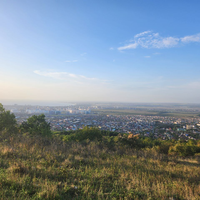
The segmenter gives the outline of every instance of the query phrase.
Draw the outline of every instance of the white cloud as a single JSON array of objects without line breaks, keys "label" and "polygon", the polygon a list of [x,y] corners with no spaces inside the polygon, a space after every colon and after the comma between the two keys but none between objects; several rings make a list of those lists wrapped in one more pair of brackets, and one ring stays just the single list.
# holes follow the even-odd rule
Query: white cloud
[{"label": "white cloud", "polygon": [[142,32],[138,34],[137,34],[134,36],[135,38],[140,37],[151,32],[152,31],[145,31],[143,32]]},{"label": "white cloud", "polygon": [[134,44],[131,44],[124,46],[118,48],[118,50],[132,49],[136,49],[138,45],[137,43],[132,43]]},{"label": "white cloud", "polygon": [[41,76],[50,77],[56,79],[63,79],[63,77],[71,76],[70,75],[70,74],[66,72],[44,72],[39,70],[35,70],[34,73]]},{"label": "white cloud", "polygon": [[161,48],[168,48],[176,46],[178,44],[179,38],[169,37],[165,38],[163,38],[160,42],[160,44],[156,47]]},{"label": "white cloud", "polygon": [[78,78],[77,75],[73,74],[67,74],[71,77],[74,78]]},{"label": "white cloud", "polygon": [[200,42],[200,34],[195,34],[197,35],[186,36],[182,38],[181,39],[182,42]]},{"label": "white cloud", "polygon": [[156,55],[160,55],[162,53],[156,52],[152,54]]},{"label": "white cloud", "polygon": [[158,34],[160,33],[155,33],[151,31],[146,31],[135,35],[134,38],[135,39],[130,40],[128,44],[124,45],[125,46],[118,47],[118,51],[119,50],[135,49],[139,47],[150,49],[151,48],[159,49],[166,48],[170,48],[178,46],[178,44],[182,43],[191,42],[200,42],[200,34],[193,35],[180,38],[176,37],[163,37]]},{"label": "white cloud", "polygon": [[86,77],[82,75],[79,75],[80,77],[86,80],[99,80],[96,78],[92,78]]},{"label": "white cloud", "polygon": [[114,48],[112,47],[110,47],[109,50],[114,50]]},{"label": "white cloud", "polygon": [[74,62],[78,62],[78,60],[66,60],[68,61],[64,61],[69,63]]},{"label": "white cloud", "polygon": [[79,84],[82,80],[82,82],[89,81],[93,81],[105,83],[108,81],[104,80],[101,80],[97,78],[86,77],[86,76],[74,74],[66,72],[52,72],[36,70],[35,69],[34,73],[41,76],[50,77],[56,79],[62,80],[75,81],[80,81]]}]

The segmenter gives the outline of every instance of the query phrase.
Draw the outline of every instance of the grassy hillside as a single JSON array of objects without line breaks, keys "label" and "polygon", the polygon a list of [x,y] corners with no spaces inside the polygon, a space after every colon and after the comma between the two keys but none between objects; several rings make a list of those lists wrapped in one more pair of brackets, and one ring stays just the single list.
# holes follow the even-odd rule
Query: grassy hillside
[{"label": "grassy hillside", "polygon": [[0,199],[93,199],[156,199],[160,200],[173,199],[200,199],[200,164],[194,159],[176,159],[161,155],[152,150],[147,149],[137,152],[124,146],[113,147],[112,150],[105,146],[103,143],[86,141],[81,143],[75,142],[71,142],[65,143],[58,139],[52,138],[45,138],[40,136],[20,135],[11,135],[7,133],[0,133]]}]

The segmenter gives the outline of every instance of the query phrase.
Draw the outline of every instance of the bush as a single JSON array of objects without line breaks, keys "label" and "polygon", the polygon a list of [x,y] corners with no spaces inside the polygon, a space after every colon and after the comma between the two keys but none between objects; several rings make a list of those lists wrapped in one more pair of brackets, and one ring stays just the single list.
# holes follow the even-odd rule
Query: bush
[{"label": "bush", "polygon": [[180,156],[186,157],[187,156],[194,156],[194,155],[196,151],[196,146],[193,146],[185,144],[176,144],[176,145],[170,148],[169,153],[169,154],[173,154],[176,153]]},{"label": "bush", "polygon": [[167,144],[163,143],[165,144],[160,144],[159,148],[158,146],[158,151],[159,153],[168,154],[169,148],[170,148],[170,144]]},{"label": "bush", "polygon": [[87,127],[85,127],[81,130],[79,130],[74,133],[73,134],[64,136],[63,139],[65,141],[75,141],[80,142],[85,140],[88,139],[91,141],[96,140],[100,141],[102,140],[102,136],[101,131],[97,128],[92,127],[90,128],[86,126]]}]

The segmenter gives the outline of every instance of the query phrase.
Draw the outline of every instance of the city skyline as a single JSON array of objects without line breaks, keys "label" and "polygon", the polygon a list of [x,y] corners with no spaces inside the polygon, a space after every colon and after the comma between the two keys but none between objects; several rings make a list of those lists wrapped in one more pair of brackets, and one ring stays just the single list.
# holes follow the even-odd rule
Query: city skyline
[{"label": "city skyline", "polygon": [[67,102],[87,101],[110,102],[187,103],[200,103],[200,95],[198,91],[200,87],[199,69],[200,63],[199,55],[200,45],[200,30],[198,24],[200,14],[198,9],[200,5],[199,1],[171,1],[163,2],[156,0],[149,2],[144,0],[140,1],[88,1],[38,1],[13,0],[0,2],[0,92],[0,102],[38,101]]}]

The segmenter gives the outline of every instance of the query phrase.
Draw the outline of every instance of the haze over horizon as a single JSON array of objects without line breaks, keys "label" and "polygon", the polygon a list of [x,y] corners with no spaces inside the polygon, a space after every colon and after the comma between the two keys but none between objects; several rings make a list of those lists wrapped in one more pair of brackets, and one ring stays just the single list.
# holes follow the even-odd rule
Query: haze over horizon
[{"label": "haze over horizon", "polygon": [[157,0],[147,1],[122,1],[118,0],[102,1],[81,0],[69,1],[37,0],[33,1],[21,0],[11,1],[0,1],[0,102],[11,101],[52,101],[73,102],[77,101],[114,102],[136,102],[185,103],[200,103],[200,57],[200,31],[199,22],[200,14],[199,10],[200,2],[196,0],[192,1],[161,1]]}]

